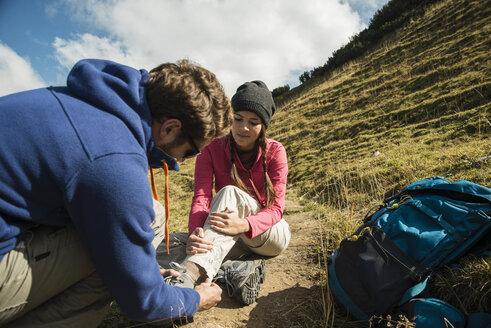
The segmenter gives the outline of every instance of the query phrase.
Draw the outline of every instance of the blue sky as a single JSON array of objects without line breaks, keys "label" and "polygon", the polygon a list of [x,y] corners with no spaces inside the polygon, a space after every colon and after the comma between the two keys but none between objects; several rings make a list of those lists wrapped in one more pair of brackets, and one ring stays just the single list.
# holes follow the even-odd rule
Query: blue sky
[{"label": "blue sky", "polygon": [[265,81],[271,89],[285,84],[298,85],[298,77],[302,72],[324,64],[333,51],[349,41],[349,37],[366,27],[374,13],[385,4],[387,0],[138,0],[0,0],[0,95],[50,85],[64,85],[67,74],[74,63],[80,59],[90,57],[110,59],[138,68],[150,69],[163,62],[172,62],[184,58],[188,58],[213,71],[224,85],[228,95],[232,96],[236,87],[245,81],[260,79]]}]

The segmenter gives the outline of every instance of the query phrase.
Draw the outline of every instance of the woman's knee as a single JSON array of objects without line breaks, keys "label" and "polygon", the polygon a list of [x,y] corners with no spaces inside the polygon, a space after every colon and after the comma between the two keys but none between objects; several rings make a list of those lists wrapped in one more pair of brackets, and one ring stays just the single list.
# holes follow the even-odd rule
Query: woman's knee
[{"label": "woman's knee", "polygon": [[235,186],[231,185],[227,185],[218,191],[212,201],[211,208],[214,211],[223,211],[227,207],[230,209],[239,211],[239,216],[244,217],[240,215],[240,212],[246,216],[254,214],[261,208],[258,202],[250,195],[246,192]]},{"label": "woman's knee", "polygon": [[288,247],[291,238],[291,234],[288,223],[283,219],[263,234],[257,237],[257,242],[260,242],[260,244],[255,246],[253,240],[245,241],[247,245],[248,244],[252,251],[260,255],[267,256],[276,256],[282,253]]},{"label": "woman's knee", "polygon": [[263,245],[263,247],[255,248],[252,249],[253,252],[257,254],[262,256],[273,257],[280,255],[288,246],[288,244],[284,243],[270,243],[267,245]]},{"label": "woman's knee", "polygon": [[229,185],[225,186],[220,189],[215,196],[216,197],[223,194],[243,194],[241,193],[248,194],[241,189],[236,186],[232,185]]},{"label": "woman's knee", "polygon": [[289,234],[282,236],[283,237],[275,240],[271,240],[268,244],[268,241],[264,246],[266,247],[261,247],[259,250],[260,254],[266,256],[277,256],[279,255],[286,250],[289,244],[290,240],[290,235]]}]

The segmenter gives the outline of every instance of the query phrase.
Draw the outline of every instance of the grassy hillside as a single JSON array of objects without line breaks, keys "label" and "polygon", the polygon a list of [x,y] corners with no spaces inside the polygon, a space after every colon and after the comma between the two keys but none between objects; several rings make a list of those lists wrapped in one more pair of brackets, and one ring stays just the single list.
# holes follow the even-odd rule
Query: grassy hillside
[{"label": "grassy hillside", "polygon": [[[386,38],[366,55],[321,79],[313,79],[277,98],[279,110],[268,133],[286,146],[290,165],[289,184],[324,226],[319,251],[325,256],[339,245],[340,240],[355,230],[367,209],[411,182],[428,177],[438,175],[454,181],[464,178],[491,188],[491,67],[489,55],[491,51],[491,1],[445,0],[432,5],[424,15],[414,16],[409,23]],[[436,296],[445,299],[463,311],[490,311],[491,297],[491,258],[466,262],[461,269],[452,270],[436,277],[431,287]],[[322,305],[324,317],[320,325],[339,326],[359,326],[342,316],[326,295]],[[325,263],[320,263],[319,279],[325,286]]]},{"label": "grassy hillside", "polygon": [[299,188],[301,194],[324,204],[343,206],[354,203],[365,203],[380,198],[381,194],[391,193],[415,179],[439,174],[452,180],[463,178],[489,186],[491,179],[489,157],[491,153],[490,131],[491,69],[489,59],[491,46],[490,1],[475,1],[451,0],[436,4],[423,16],[414,18],[408,25],[389,37],[365,57],[326,77],[324,81],[314,81],[302,87],[301,93],[292,91],[278,99],[279,109],[269,133],[286,145],[291,167],[289,182]]}]

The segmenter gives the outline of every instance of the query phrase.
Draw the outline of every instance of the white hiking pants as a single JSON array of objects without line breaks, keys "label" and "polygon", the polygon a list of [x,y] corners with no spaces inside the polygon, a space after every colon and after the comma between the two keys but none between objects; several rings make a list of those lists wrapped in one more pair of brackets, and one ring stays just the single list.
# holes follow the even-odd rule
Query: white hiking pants
[{"label": "white hiking pants", "polygon": [[[215,231],[210,226],[207,219],[204,225],[204,239],[213,242],[213,248],[210,252],[186,256],[184,260],[178,262],[183,263],[187,261],[193,262],[205,269],[208,277],[213,278],[218,271],[225,258],[229,259],[233,259],[245,253],[250,252],[264,256],[277,256],[287,248],[291,237],[288,223],[283,219],[262,234],[251,239],[247,238],[243,234],[232,236]],[[245,192],[234,186],[226,186],[219,191],[214,197],[210,206],[210,212],[219,212],[224,211],[227,207],[231,210],[237,211],[239,217],[244,218],[253,215],[258,212],[261,208],[257,201]],[[165,256],[161,245],[157,250],[157,258],[162,266],[166,267],[166,260],[160,260]],[[178,248],[171,250],[171,257],[178,258],[180,254],[172,254],[177,249],[177,252],[185,252],[185,245]]]}]

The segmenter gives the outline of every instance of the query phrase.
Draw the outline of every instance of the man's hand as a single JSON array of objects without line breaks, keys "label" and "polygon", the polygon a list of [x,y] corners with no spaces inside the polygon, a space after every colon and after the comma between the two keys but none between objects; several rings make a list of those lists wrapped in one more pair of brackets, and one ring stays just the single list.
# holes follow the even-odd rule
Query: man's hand
[{"label": "man's hand", "polygon": [[204,235],[204,231],[203,228],[199,227],[194,230],[194,231],[189,237],[187,241],[186,252],[189,255],[193,255],[199,253],[206,253],[213,248],[213,243],[205,240],[204,238],[203,240]]},{"label": "man's hand", "polygon": [[212,282],[208,277],[204,282],[194,288],[200,295],[200,302],[199,306],[198,311],[202,311],[207,310],[217,305],[217,303],[221,301],[221,295],[222,291],[220,287],[216,284]]},{"label": "man's hand", "polygon": [[246,219],[242,219],[238,217],[237,212],[227,208],[222,212],[215,212],[211,213],[209,217],[208,222],[213,230],[229,235],[235,235],[249,231],[250,227],[249,223]]},{"label": "man's hand", "polygon": [[173,269],[165,269],[161,268],[160,271],[161,275],[165,277],[166,276],[171,276],[176,277],[180,276],[181,273]]}]

